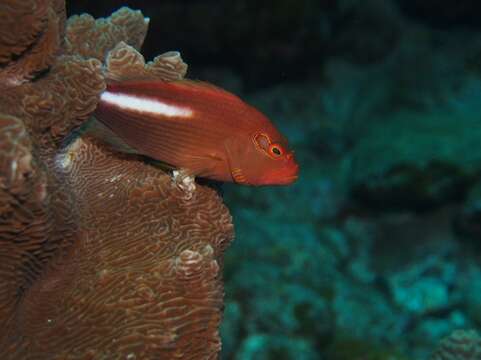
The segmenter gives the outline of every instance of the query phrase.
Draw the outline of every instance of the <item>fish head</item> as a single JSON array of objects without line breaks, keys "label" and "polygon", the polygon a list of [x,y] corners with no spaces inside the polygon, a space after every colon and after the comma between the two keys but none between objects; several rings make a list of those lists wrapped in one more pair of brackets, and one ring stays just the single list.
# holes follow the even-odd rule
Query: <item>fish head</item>
[{"label": "fish head", "polygon": [[234,181],[241,184],[256,185],[288,185],[296,181],[298,177],[299,167],[296,161],[293,151],[288,147],[287,140],[277,132],[257,131],[248,137],[235,139],[235,143],[228,152],[231,175]]},{"label": "fish head", "polygon": [[299,167],[297,163],[293,152],[289,147],[286,139],[278,133],[258,132],[252,138],[252,142],[255,150],[254,161],[258,165],[257,173],[254,180],[256,185],[289,185],[297,180],[299,171]]}]

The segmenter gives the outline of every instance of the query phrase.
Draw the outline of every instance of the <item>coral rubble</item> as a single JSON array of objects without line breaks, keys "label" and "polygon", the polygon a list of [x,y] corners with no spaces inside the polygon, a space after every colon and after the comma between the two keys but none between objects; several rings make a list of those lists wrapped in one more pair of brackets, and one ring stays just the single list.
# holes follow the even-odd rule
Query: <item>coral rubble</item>
[{"label": "coral rubble", "polygon": [[188,200],[163,171],[134,157],[113,152],[93,138],[76,130],[88,120],[105,85],[105,80],[147,76],[170,80],[183,77],[187,68],[176,51],[163,54],[147,64],[138,52],[146,32],[148,21],[139,13],[123,7],[109,18],[96,20],[87,15],[74,16],[65,23],[65,7],[61,0],[6,1],[0,4],[0,124],[0,325],[0,357],[4,359],[167,358],[200,359],[215,358],[220,348],[218,331],[223,303],[223,287],[220,274],[221,258],[233,235],[231,217],[217,194],[209,188],[200,185]]}]

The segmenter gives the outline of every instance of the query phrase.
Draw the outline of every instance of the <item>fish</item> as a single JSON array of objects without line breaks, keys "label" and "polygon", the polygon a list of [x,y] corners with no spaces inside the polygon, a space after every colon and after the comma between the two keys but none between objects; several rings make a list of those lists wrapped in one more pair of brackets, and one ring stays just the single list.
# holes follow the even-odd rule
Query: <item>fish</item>
[{"label": "fish", "polygon": [[146,80],[131,80],[109,83],[102,93],[93,117],[106,127],[135,153],[146,156],[187,172],[191,175],[223,182],[232,182],[245,185],[289,185],[298,179],[299,166],[285,136],[280,133],[267,116],[232,93],[206,82],[185,79],[176,81]]}]

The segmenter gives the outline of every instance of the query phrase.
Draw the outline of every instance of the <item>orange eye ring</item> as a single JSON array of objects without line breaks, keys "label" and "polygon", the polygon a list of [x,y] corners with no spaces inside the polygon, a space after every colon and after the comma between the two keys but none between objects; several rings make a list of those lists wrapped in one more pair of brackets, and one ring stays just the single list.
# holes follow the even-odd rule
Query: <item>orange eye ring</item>
[{"label": "orange eye ring", "polygon": [[281,145],[274,143],[275,144],[270,144],[268,150],[269,154],[275,158],[277,158],[281,157],[284,153],[284,151]]},{"label": "orange eye ring", "polygon": [[262,133],[258,133],[253,137],[253,141],[256,147],[261,150],[266,151],[268,151],[269,147],[269,146],[271,143],[270,139],[267,134]]}]

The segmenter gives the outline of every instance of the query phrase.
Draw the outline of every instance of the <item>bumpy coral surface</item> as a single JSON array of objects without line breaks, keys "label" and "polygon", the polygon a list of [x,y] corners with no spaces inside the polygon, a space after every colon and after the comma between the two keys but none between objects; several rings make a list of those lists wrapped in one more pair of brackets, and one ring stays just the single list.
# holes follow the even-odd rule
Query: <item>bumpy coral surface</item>
[{"label": "bumpy coral surface", "polygon": [[96,20],[87,15],[74,16],[65,23],[63,2],[56,0],[9,0],[0,4],[0,86],[3,90],[0,100],[0,303],[0,359],[129,359],[168,358],[199,359],[216,358],[220,347],[218,331],[223,299],[223,289],[220,272],[221,256],[234,235],[230,215],[215,192],[201,185],[189,196],[173,184],[169,175],[139,158],[117,153],[77,129],[88,121],[107,80],[149,76],[170,80],[184,77],[186,66],[176,51],[163,54],[147,64],[137,50],[143,41],[148,23],[140,13],[123,8],[109,18]]},{"label": "bumpy coral surface", "polygon": [[438,348],[432,355],[431,360],[475,360],[481,358],[481,337],[473,330],[456,330],[449,336],[442,340]]}]

